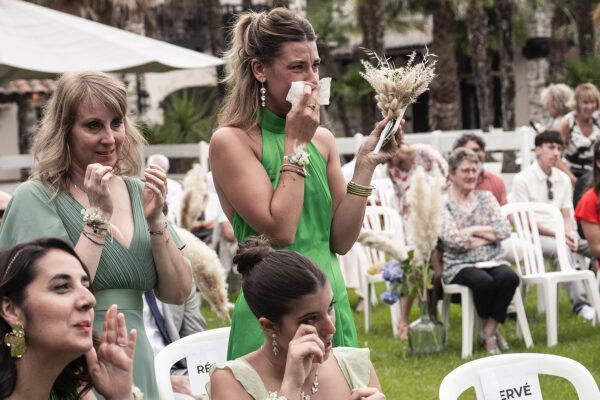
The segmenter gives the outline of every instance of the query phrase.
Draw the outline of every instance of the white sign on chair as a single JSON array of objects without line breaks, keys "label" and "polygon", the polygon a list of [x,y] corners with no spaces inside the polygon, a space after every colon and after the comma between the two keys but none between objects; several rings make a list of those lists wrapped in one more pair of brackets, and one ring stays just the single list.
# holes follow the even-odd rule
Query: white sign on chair
[{"label": "white sign on chair", "polygon": [[195,343],[189,346],[186,353],[186,358],[192,393],[196,395],[206,395],[206,390],[205,385],[210,380],[209,373],[211,364],[225,362],[227,354],[228,338],[222,339]]},{"label": "white sign on chair", "polygon": [[520,362],[491,368],[482,369],[479,373],[485,400],[543,400],[536,367],[532,362]]}]

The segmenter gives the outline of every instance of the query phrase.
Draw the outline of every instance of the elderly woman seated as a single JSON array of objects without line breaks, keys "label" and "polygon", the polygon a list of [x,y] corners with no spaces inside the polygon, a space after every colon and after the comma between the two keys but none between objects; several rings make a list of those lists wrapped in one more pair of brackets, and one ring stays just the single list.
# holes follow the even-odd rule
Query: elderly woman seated
[{"label": "elderly woman seated", "polygon": [[468,149],[460,147],[453,151],[448,161],[451,186],[442,214],[442,230],[440,235],[443,247],[443,259],[444,269],[442,277],[445,284],[458,284],[468,286],[473,292],[475,305],[478,315],[483,319],[483,329],[478,335],[478,341],[491,355],[510,348],[497,328],[497,324],[505,321],[507,308],[519,283],[519,279],[506,260],[502,260],[502,250],[499,242],[510,235],[511,227],[507,219],[502,217],[499,204],[489,191],[475,191],[480,167],[479,161],[475,153]]}]

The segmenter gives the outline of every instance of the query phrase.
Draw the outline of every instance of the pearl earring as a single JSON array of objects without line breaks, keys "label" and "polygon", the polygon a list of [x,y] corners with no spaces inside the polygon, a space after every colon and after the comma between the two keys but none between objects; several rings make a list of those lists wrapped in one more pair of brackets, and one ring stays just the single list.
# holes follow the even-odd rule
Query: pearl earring
[{"label": "pearl earring", "polygon": [[266,103],[265,102],[266,98],[265,96],[266,90],[264,86],[264,83],[261,83],[260,95],[261,105],[263,107],[265,107]]}]

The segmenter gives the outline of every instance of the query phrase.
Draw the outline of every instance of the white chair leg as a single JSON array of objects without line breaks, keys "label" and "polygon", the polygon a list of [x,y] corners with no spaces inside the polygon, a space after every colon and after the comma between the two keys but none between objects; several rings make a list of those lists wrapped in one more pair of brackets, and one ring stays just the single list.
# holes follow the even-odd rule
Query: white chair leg
[{"label": "white chair leg", "polygon": [[596,280],[595,278],[590,276],[585,282],[584,284],[587,291],[588,298],[592,305],[595,311],[595,315],[592,322],[593,326],[596,326],[598,321],[600,321],[600,296],[599,291],[595,290]]},{"label": "white chair leg", "polygon": [[547,343],[549,347],[553,346],[557,344],[557,283],[552,282],[548,282],[547,284],[542,285],[547,300],[546,309],[547,337]]},{"label": "white chair leg", "polygon": [[474,317],[472,308],[473,304],[472,296],[469,291],[467,295],[461,294],[462,314],[462,358],[467,358],[472,355],[473,347],[473,337]]},{"label": "white chair leg", "polygon": [[366,291],[365,295],[364,308],[364,321],[365,321],[364,325],[365,333],[368,333],[370,329],[371,315],[371,300],[370,302],[372,286],[368,281],[366,275],[363,275],[363,285]]},{"label": "white chair leg", "polygon": [[446,329],[446,333],[448,332],[449,326],[449,314],[451,295],[449,294],[444,293],[442,303],[442,310],[441,314],[442,322],[443,324]]},{"label": "white chair leg", "polygon": [[521,296],[521,292],[518,287],[513,298],[513,302],[515,306],[517,317],[517,336],[519,337],[523,336],[525,343],[527,348],[533,346],[533,342],[532,338],[528,324],[524,306]]}]

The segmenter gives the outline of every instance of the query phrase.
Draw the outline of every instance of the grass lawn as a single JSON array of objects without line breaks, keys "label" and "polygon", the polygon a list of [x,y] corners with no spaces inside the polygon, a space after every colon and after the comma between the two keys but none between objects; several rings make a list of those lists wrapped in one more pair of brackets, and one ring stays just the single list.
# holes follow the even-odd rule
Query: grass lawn
[{"label": "grass lawn", "polygon": [[[445,375],[466,361],[461,358],[461,330],[460,305],[456,304],[451,305],[450,327],[446,350],[437,355],[415,357],[411,355],[406,341],[401,341],[393,338],[389,308],[380,301],[373,309],[371,330],[369,334],[364,333],[364,313],[354,313],[359,342],[359,347],[369,347],[371,351],[371,359],[377,372],[383,391],[389,400],[406,399],[438,399],[438,387]],[[596,381],[600,383],[600,326],[596,328],[571,312],[570,305],[565,293],[561,287],[558,317],[558,345],[550,348],[546,346],[546,327],[544,315],[536,315],[536,300],[535,289],[530,292],[526,308],[527,315],[535,320],[528,322],[535,346],[527,350],[523,341],[516,337],[516,323],[509,318],[500,330],[511,345],[511,352],[531,352],[556,354],[577,360],[590,370]],[[571,384],[562,378],[541,376],[540,382],[545,400],[576,399],[576,394]],[[219,319],[210,308],[205,300],[202,304],[202,313],[207,319],[209,329],[225,326],[225,322]],[[481,348],[475,348],[473,357],[468,360],[484,357],[487,353]],[[475,399],[474,390],[470,389],[462,395],[460,399]],[[411,322],[418,317],[418,307],[413,307],[411,314]],[[357,301],[356,295],[350,290],[350,303],[354,307]],[[378,294],[385,290],[384,282],[377,285]]]}]

